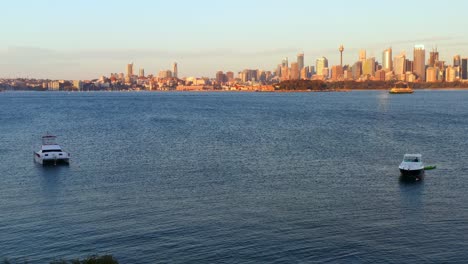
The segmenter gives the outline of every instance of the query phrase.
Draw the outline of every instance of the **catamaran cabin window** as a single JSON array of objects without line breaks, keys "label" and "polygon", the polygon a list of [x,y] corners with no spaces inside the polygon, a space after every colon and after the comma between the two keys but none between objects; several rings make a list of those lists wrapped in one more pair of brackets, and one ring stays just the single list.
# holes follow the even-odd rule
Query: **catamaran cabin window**
[{"label": "catamaran cabin window", "polygon": [[45,150],[41,151],[44,153],[51,152],[62,152],[62,150],[58,149],[53,149],[49,150]]}]

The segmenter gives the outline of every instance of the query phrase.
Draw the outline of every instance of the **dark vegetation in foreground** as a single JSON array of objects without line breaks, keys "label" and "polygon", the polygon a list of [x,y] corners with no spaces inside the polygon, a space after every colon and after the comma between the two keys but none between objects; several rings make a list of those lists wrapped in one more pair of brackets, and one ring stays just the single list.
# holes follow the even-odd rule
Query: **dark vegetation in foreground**
[{"label": "dark vegetation in foreground", "polygon": [[[318,80],[295,80],[293,81],[285,81],[280,83],[276,86],[276,90],[283,91],[324,91],[347,90],[358,90],[362,89],[377,90],[384,90],[394,88],[397,82],[398,81],[370,81],[360,82],[352,81],[330,82],[326,82]],[[408,83],[409,87],[415,89],[424,89],[447,88],[468,88],[468,82],[437,82],[435,83]]]},{"label": "dark vegetation in foreground", "polygon": [[[91,256],[86,258],[82,260],[77,259],[73,260],[55,260],[50,262],[50,264],[117,264],[119,263],[113,256],[109,255],[105,255],[103,256]],[[15,262],[6,259],[1,263],[4,264],[25,264],[30,263],[26,260],[22,261],[24,262],[19,262],[15,261]]]}]

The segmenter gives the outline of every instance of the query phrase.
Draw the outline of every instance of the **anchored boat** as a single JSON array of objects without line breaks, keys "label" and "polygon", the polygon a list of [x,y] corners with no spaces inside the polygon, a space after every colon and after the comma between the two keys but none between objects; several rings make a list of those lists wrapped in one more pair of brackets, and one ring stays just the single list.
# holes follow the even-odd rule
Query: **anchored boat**
[{"label": "anchored boat", "polygon": [[42,146],[40,150],[34,152],[34,160],[38,163],[44,165],[48,165],[69,164],[70,154],[64,151],[61,146],[56,143],[56,136],[50,135],[46,135],[42,137]]},{"label": "anchored boat", "polygon": [[402,162],[399,167],[401,174],[402,177],[410,179],[421,180],[424,175],[425,169],[424,164],[422,161],[422,155],[420,154],[405,154]]}]

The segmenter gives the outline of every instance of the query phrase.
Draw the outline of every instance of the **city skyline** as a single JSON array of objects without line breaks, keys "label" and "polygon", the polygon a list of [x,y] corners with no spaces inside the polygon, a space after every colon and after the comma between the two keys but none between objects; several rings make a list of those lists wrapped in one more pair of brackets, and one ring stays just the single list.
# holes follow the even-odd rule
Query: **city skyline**
[{"label": "city skyline", "polygon": [[[465,1],[456,1],[450,6],[431,7],[424,1],[394,1],[391,5],[366,1],[338,5],[331,3],[312,3],[300,1],[285,2],[277,1],[260,1],[248,4],[249,8],[242,8],[247,1],[242,0],[230,3],[220,3],[213,1],[200,1],[181,5],[159,1],[136,1],[131,5],[109,1],[83,1],[71,3],[60,1],[29,1],[7,2],[3,8],[5,15],[0,18],[1,23],[8,26],[1,29],[2,41],[0,45],[0,78],[16,78],[21,77],[63,79],[91,79],[114,72],[124,72],[123,65],[133,62],[147,73],[154,73],[171,68],[173,62],[179,62],[178,77],[201,76],[213,77],[218,70],[238,72],[245,68],[274,70],[280,59],[288,56],[292,62],[299,52],[305,54],[304,65],[314,65],[317,59],[325,55],[331,65],[340,65],[339,45],[344,44],[343,64],[352,65],[359,59],[359,50],[367,50],[367,58],[374,57],[381,63],[382,51],[391,46],[394,58],[404,50],[411,59],[414,45],[424,44],[427,52],[437,46],[442,61],[451,62],[455,55],[468,56],[468,38],[461,31],[468,23],[464,20],[457,19],[455,15],[468,6]],[[425,8],[423,14],[413,14],[422,4]],[[452,19],[426,19],[439,16],[453,16]]]}]

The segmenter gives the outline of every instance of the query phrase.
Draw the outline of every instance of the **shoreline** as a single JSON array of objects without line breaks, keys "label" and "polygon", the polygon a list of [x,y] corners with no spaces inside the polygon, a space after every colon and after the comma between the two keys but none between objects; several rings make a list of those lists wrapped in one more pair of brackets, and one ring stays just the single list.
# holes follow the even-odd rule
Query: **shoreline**
[{"label": "shoreline", "polygon": [[[338,92],[338,93],[371,91],[390,91],[390,88],[358,88],[356,89],[335,89],[313,90],[276,90],[272,91],[250,90],[122,90],[116,91],[100,90],[92,91],[94,90],[86,91],[51,91],[47,90],[43,91],[37,90],[6,90],[0,91],[0,94],[3,94],[13,92],[39,92],[62,93],[79,93],[86,92],[84,93],[93,92],[110,93],[114,92],[129,93],[141,93],[139,92],[152,93],[154,92],[159,93],[329,93]],[[415,91],[468,91],[468,88],[463,88],[457,87],[459,88],[411,88]]]}]

